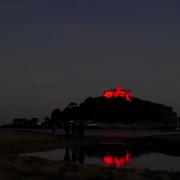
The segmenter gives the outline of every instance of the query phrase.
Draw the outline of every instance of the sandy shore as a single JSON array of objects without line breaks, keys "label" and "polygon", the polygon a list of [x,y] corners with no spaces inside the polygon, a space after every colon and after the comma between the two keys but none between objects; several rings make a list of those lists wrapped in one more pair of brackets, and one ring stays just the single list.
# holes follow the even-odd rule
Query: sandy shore
[{"label": "sandy shore", "polygon": [[[159,180],[163,179],[167,180],[171,179],[180,180],[180,172],[168,172],[152,171],[146,170],[142,171],[138,169],[133,170],[129,170],[101,167],[93,165],[79,165],[71,163],[66,163],[61,161],[57,162],[37,158],[22,156],[18,156],[18,154],[28,152],[43,151],[53,149],[66,147],[69,144],[62,135],[44,134],[35,133],[15,132],[11,132],[5,133],[0,133],[0,180],[43,180],[54,179],[52,180],[61,179],[86,179],[90,180],[103,179],[118,179],[129,180],[134,179],[139,180],[152,179]],[[178,145],[180,142],[180,135],[169,135],[167,136],[159,136],[153,137],[152,141],[160,143],[167,142]],[[93,139],[87,139],[90,141]]]}]

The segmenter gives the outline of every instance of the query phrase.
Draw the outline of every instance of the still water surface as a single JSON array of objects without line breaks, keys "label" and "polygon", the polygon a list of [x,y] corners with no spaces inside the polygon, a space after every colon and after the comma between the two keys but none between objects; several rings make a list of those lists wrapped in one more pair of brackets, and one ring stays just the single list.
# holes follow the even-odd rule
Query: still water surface
[{"label": "still water surface", "polygon": [[59,149],[43,152],[38,152],[22,154],[28,156],[32,156],[47,159],[57,161],[64,161],[71,162],[79,164],[90,164],[110,167],[110,166],[118,168],[123,168],[144,169],[157,170],[176,171],[180,171],[180,156],[168,155],[162,153],[154,152],[142,152],[138,155],[133,153],[130,149],[126,150],[124,147],[122,151],[118,150],[116,151],[112,149],[112,151],[98,151],[94,152],[90,150],[91,152],[85,149],[79,149],[68,148],[64,149]]},{"label": "still water surface", "polygon": [[[89,136],[106,137],[145,137],[155,135],[165,135],[176,134],[180,134],[180,131],[178,131],[174,129],[167,130],[165,129],[86,129],[85,132],[85,136]],[[52,129],[17,129],[17,131],[27,131],[43,133],[52,133]],[[57,134],[64,134],[64,130],[62,129],[56,129],[55,132]]]},{"label": "still water surface", "polygon": [[[165,149],[166,153],[160,151],[153,147],[154,148],[147,149],[150,147],[143,149],[140,146],[139,150],[136,146],[131,148],[125,145],[120,140],[115,142],[107,144],[107,142],[105,143],[106,145],[101,144],[101,151],[97,148],[85,147],[78,147],[62,149],[53,150],[44,152],[40,152],[28,153],[22,155],[33,156],[43,158],[56,161],[65,161],[77,163],[82,164],[91,164],[105,166],[109,167],[112,166],[118,168],[126,168],[145,169],[147,168],[151,170],[180,171],[180,152],[179,156],[171,150],[169,155],[169,148]],[[180,134],[180,131],[173,130],[157,129],[87,129],[85,132],[85,136],[105,137],[109,138],[118,137],[118,138],[125,137],[125,138],[130,137],[144,137],[156,135],[161,135]],[[52,133],[52,129],[28,129],[28,131],[38,132],[43,133]],[[62,134],[64,133],[63,129],[56,129],[56,134]]]}]

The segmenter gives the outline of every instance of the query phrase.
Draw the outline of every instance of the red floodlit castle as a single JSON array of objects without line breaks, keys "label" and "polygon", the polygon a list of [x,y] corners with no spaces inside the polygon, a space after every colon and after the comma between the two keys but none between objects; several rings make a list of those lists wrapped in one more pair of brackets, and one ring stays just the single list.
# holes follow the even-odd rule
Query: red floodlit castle
[{"label": "red floodlit castle", "polygon": [[128,101],[132,101],[132,97],[133,98],[131,90],[124,90],[120,88],[122,87],[118,86],[117,89],[111,90],[105,90],[103,94],[103,95],[105,98],[120,97],[124,98]]}]

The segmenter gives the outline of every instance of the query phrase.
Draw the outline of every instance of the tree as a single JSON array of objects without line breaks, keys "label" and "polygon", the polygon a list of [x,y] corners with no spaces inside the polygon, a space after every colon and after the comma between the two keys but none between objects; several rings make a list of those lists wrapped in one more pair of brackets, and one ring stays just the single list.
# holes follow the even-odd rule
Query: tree
[{"label": "tree", "polygon": [[39,119],[34,117],[35,118],[33,118],[28,121],[28,125],[31,126],[37,126],[38,125]]},{"label": "tree", "polygon": [[77,103],[73,102],[70,102],[72,103],[69,103],[68,108],[73,108],[77,107]]},{"label": "tree", "polygon": [[61,120],[62,122],[62,114],[60,110],[58,109],[56,109],[52,111],[51,116],[51,124],[54,125],[60,126],[62,124]]},{"label": "tree", "polygon": [[25,127],[23,126],[27,125],[28,120],[23,118],[17,118],[13,120],[13,126],[18,127]]}]

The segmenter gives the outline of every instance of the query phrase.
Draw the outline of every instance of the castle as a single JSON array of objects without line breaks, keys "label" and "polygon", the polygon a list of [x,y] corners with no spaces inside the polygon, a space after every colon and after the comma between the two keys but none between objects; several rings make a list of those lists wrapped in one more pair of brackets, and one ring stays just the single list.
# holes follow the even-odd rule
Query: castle
[{"label": "castle", "polygon": [[103,97],[108,98],[113,98],[120,97],[124,98],[128,101],[132,101],[133,95],[132,96],[132,91],[130,90],[124,90],[120,88],[122,87],[118,86],[117,89],[111,90],[105,90],[103,94]]}]

